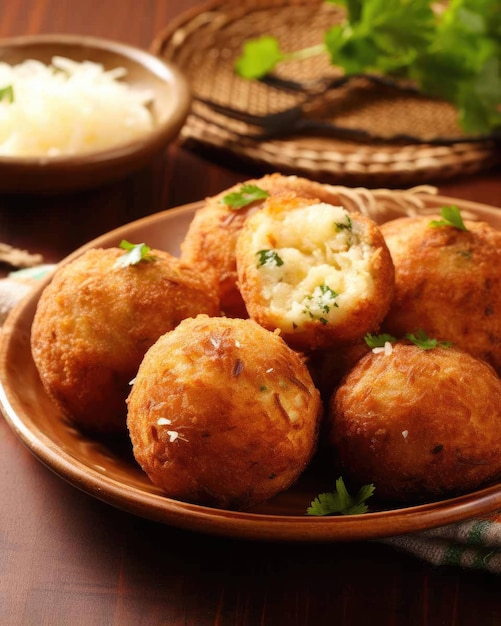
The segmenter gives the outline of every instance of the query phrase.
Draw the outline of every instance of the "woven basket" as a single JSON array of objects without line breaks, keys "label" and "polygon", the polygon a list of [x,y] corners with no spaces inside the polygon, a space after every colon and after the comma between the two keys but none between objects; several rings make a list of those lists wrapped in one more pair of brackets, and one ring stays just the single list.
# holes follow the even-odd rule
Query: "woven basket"
[{"label": "woven basket", "polygon": [[[501,162],[501,151],[493,140],[472,141],[461,134],[455,109],[447,103],[390,87],[379,86],[362,79],[314,98],[311,109],[319,109],[325,119],[334,119],[337,125],[347,130],[361,131],[373,136],[358,140],[324,133],[293,134],[270,139],[257,138],[255,127],[216,111],[203,100],[257,115],[278,112],[300,103],[305,94],[276,88],[268,83],[244,80],[235,74],[233,67],[245,40],[265,34],[276,35],[283,50],[293,50],[321,43],[325,29],[344,18],[343,10],[335,5],[318,0],[215,0],[184,13],[157,36],[150,47],[153,53],[177,64],[189,80],[194,96],[192,111],[181,133],[181,139],[188,148],[209,148],[258,165],[265,171],[301,174],[325,182],[371,186],[399,186],[434,181],[487,168]],[[276,73],[280,78],[309,82],[341,75],[325,56],[281,64]],[[417,141],[396,140],[396,136],[413,136]]]}]

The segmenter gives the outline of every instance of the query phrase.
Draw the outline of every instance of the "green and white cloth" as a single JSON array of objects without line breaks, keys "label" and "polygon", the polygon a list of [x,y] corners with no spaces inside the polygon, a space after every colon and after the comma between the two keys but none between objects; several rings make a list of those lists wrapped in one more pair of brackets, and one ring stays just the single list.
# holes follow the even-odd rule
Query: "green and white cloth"
[{"label": "green and white cloth", "polygon": [[419,558],[437,566],[457,566],[468,569],[482,570],[501,575],[501,510],[488,516],[468,520],[416,533],[394,537],[382,540],[385,544],[410,553]]},{"label": "green and white cloth", "polygon": [[53,270],[55,266],[50,264],[40,264],[34,267],[26,268],[11,272],[8,277],[0,280],[0,326],[3,324],[9,312],[13,307],[18,302],[31,291],[36,282],[46,276]]}]

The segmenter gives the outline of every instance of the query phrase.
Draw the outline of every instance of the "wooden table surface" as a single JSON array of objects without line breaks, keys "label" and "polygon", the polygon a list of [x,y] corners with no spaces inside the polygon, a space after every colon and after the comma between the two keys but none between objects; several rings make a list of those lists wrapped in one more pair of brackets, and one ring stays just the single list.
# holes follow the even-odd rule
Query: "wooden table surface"
[{"label": "wooden table surface", "polygon": [[[70,486],[39,463],[0,420],[0,624],[40,626],[172,624],[199,626],[329,624],[346,626],[371,623],[392,626],[501,625],[499,577],[452,568],[437,568],[375,542],[307,545],[263,543],[205,536],[147,521],[100,502]],[[117,226],[152,213],[203,198],[255,174],[249,169],[234,170],[209,161],[175,144],[147,168],[118,183],[73,195],[53,196],[0,195],[0,240],[44,255],[48,262],[56,261],[90,239]],[[156,34],[179,13],[197,4],[196,0],[9,0],[1,3],[0,36],[58,32],[103,36],[147,48]],[[501,173],[499,169],[436,183],[441,193],[501,207]]]}]

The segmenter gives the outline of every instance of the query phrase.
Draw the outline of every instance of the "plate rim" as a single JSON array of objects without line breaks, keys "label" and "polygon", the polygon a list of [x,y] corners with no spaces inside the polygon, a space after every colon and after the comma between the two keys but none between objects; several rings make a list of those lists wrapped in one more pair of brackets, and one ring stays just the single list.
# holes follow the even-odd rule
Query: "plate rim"
[{"label": "plate rim", "polygon": [[[218,509],[180,501],[140,489],[97,471],[59,446],[33,422],[29,415],[20,414],[16,407],[17,393],[10,382],[8,358],[20,316],[35,307],[42,290],[50,280],[49,275],[40,285],[17,305],[8,317],[0,332],[0,409],[9,427],[17,437],[39,461],[68,483],[91,496],[117,508],[150,520],[198,532],[237,538],[280,541],[322,541],[327,542],[381,539],[401,534],[416,532],[490,513],[501,507],[501,482],[457,497],[408,507],[366,513],[362,515],[325,517],[310,517],[303,515],[274,514]],[[69,262],[89,248],[101,246],[112,238],[120,239],[129,231],[147,224],[167,222],[194,212],[204,201],[199,201],[162,211],[122,225],[89,241],[64,258],[58,266]],[[426,206],[437,206],[454,203],[463,208],[486,214],[500,210],[494,206],[440,195],[431,195],[424,198]],[[391,534],[385,529],[388,524],[391,528]]]}]

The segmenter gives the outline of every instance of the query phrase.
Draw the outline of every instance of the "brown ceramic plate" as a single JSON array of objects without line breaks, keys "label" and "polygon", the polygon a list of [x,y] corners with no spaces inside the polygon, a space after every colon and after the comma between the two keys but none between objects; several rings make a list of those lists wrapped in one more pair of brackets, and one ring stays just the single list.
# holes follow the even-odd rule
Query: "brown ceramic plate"
[{"label": "brown ceramic plate", "polygon": [[136,141],[108,149],[72,156],[50,157],[12,157],[0,156],[0,192],[60,192],[96,186],[118,179],[140,168],[176,138],[188,114],[191,102],[191,95],[186,81],[175,65],[137,48],[117,42],[88,36],[50,34],[0,39],[0,62],[15,65],[27,59],[35,59],[49,65],[53,56],[64,56],[79,62],[86,60],[102,64],[107,70],[122,66],[128,71],[125,79],[131,87],[152,90],[154,95],[151,107],[156,124],[155,128]]},{"label": "brown ceramic plate", "polygon": [[[501,507],[501,483],[452,499],[399,509],[380,510],[362,515],[312,518],[303,514],[311,500],[318,492],[326,489],[331,478],[319,474],[313,466],[293,488],[250,512],[237,512],[203,507],[169,499],[150,483],[133,460],[128,442],[114,443],[94,440],[79,433],[64,421],[43,390],[30,352],[30,328],[43,284],[12,312],[3,329],[0,347],[0,406],[10,427],[38,459],[71,484],[99,499],[124,510],[156,521],[193,530],[228,536],[256,539],[302,541],[341,541],[378,538],[421,530],[485,514]],[[116,245],[124,238],[133,241],[145,241],[150,245],[178,255],[180,242],[198,204],[194,204],[153,215],[117,229],[96,239],[74,253],[68,259],[91,247]],[[501,228],[501,211],[484,205],[431,195],[425,202],[427,209],[455,203],[462,209]],[[398,216],[398,210],[391,209],[380,220]]]}]

